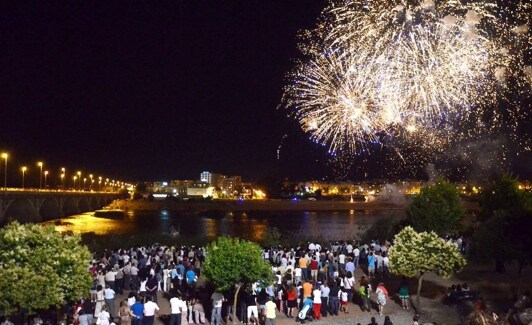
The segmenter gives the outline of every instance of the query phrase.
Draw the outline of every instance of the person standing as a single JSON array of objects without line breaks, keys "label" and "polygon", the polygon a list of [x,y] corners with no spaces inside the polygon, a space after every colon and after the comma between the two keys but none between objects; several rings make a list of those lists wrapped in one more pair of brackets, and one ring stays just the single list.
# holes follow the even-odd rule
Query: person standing
[{"label": "person standing", "polygon": [[325,317],[327,317],[328,311],[328,301],[330,290],[326,282],[321,286],[320,290],[321,292],[321,315]]},{"label": "person standing", "polygon": [[373,278],[375,273],[376,261],[375,256],[373,252],[369,252],[371,253],[367,256],[368,264],[368,276],[371,278]]},{"label": "person standing", "polygon": [[331,283],[329,295],[329,310],[331,315],[333,315],[338,316],[339,308],[339,298],[338,300],[339,292],[339,288],[336,284],[336,282],[332,281]]},{"label": "person standing", "polygon": [[109,284],[107,284],[104,293],[105,305],[106,303],[107,307],[112,320],[115,316],[116,318],[115,305],[115,295],[116,295],[115,291],[111,288]]},{"label": "person standing", "polygon": [[408,283],[405,277],[404,279],[404,276],[400,286],[398,294],[400,299],[402,303],[402,308],[405,309],[409,309],[409,303],[408,305],[409,296],[409,292]]},{"label": "person standing", "polygon": [[105,305],[104,295],[104,291],[102,285],[97,285],[96,292],[96,301],[94,315],[95,318],[98,318],[103,306]]},{"label": "person standing", "polygon": [[309,280],[309,276],[307,266],[308,268],[308,260],[306,257],[306,255],[302,256],[301,256],[299,260],[299,268],[301,269],[302,273],[302,279],[306,280],[307,281]]},{"label": "person standing", "polygon": [[172,295],[172,297],[169,301],[171,310],[171,315],[169,325],[181,325],[182,318],[181,313],[183,306],[187,307],[186,306],[186,305],[183,301],[178,293]]},{"label": "person standing", "polygon": [[221,324],[222,316],[221,318],[222,305],[224,300],[224,296],[220,292],[216,291],[211,295],[212,306],[211,321],[211,325],[221,325]]},{"label": "person standing", "polygon": [[365,276],[362,276],[361,281],[360,279],[360,284],[358,292],[360,296],[361,302],[361,310],[363,311],[368,310],[366,311],[371,311],[370,298],[369,300],[370,290],[370,286]]},{"label": "person standing", "polygon": [[155,316],[157,315],[159,308],[159,307],[156,303],[152,301],[151,296],[147,296],[146,298],[146,302],[144,305],[144,313],[143,324],[146,325],[153,325],[154,323]]},{"label": "person standing", "polygon": [[386,304],[388,297],[388,292],[383,283],[381,281],[377,287],[375,292],[377,296],[377,300],[379,311],[379,315],[383,316],[383,309]]},{"label": "person standing", "polygon": [[103,305],[97,321],[97,324],[104,325],[109,325],[110,323],[111,316],[109,312],[107,311],[107,307],[104,305]]},{"label": "person standing", "polygon": [[122,269],[118,266],[116,267],[115,284],[115,291],[119,294],[123,294],[124,284],[124,276],[123,269]]},{"label": "person standing", "polygon": [[147,295],[151,297],[153,302],[157,304],[158,281],[155,275],[151,275],[150,273],[149,277],[148,281],[147,281],[145,286]]},{"label": "person standing", "polygon": [[132,264],[132,265],[129,270],[130,274],[130,289],[134,291],[138,290],[139,286],[139,278],[138,276],[139,270],[136,264]]},{"label": "person standing", "polygon": [[287,315],[289,318],[293,318],[293,309],[297,307],[297,298],[298,292],[294,285],[290,285],[287,290],[286,294],[287,304]]},{"label": "person standing", "polygon": [[268,300],[265,305],[265,325],[275,325],[276,323],[276,304],[272,301],[272,297],[269,297]]},{"label": "person standing", "polygon": [[132,323],[132,317],[133,313],[128,305],[127,301],[125,300],[120,302],[120,308],[119,306],[118,316],[120,321],[120,325],[131,325]]},{"label": "person standing", "polygon": [[313,296],[313,315],[314,319],[320,320],[321,318],[321,302],[322,304],[321,297],[321,291],[317,285],[316,285],[315,289],[314,289],[312,294]]},{"label": "person standing", "polygon": [[311,278],[316,284],[318,280],[318,278],[319,263],[316,257],[314,256],[311,261],[310,264]]},{"label": "person standing", "polygon": [[355,247],[353,251],[354,256],[354,260],[355,268],[359,266],[360,249],[357,247]]},{"label": "person standing", "polygon": [[194,288],[196,283],[196,274],[193,267],[190,267],[185,276],[186,276],[186,282],[189,287]]}]

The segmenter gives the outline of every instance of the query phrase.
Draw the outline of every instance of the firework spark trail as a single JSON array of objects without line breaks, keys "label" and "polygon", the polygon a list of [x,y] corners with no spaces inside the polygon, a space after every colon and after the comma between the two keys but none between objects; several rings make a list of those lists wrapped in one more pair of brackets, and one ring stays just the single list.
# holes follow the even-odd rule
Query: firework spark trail
[{"label": "firework spark trail", "polygon": [[[306,41],[299,46],[308,60],[301,62],[290,78],[292,82],[285,88],[284,105],[293,110],[304,131],[309,133],[314,141],[328,146],[331,153],[346,149],[355,153],[367,151],[369,143],[381,142],[381,134],[407,139],[404,143],[421,143],[425,149],[442,150],[452,139],[498,131],[505,122],[516,129],[520,116],[525,112],[514,102],[507,113],[514,121],[505,121],[499,112],[485,112],[499,100],[499,94],[508,90],[510,77],[517,90],[529,96],[532,69],[523,63],[524,52],[531,49],[530,14],[532,6],[524,1],[511,8],[501,8],[491,1],[470,1],[464,4],[455,0],[431,1],[398,0],[392,1],[343,0],[331,2],[324,11],[316,29],[305,33]],[[491,120],[486,122],[485,115],[491,115]]]}]

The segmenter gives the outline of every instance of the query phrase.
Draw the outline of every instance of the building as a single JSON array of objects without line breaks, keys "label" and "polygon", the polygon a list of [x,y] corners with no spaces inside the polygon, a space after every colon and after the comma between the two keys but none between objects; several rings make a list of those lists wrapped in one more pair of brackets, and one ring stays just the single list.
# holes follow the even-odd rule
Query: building
[{"label": "building", "polygon": [[215,173],[211,173],[207,171],[203,171],[200,175],[200,181],[211,185],[214,187],[220,188],[223,186],[223,182],[224,176],[221,174]]}]

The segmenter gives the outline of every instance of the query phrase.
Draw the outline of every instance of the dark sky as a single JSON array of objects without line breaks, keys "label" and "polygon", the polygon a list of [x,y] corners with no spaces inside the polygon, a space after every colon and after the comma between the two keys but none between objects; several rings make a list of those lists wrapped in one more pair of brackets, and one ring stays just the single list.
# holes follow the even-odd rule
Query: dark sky
[{"label": "dark sky", "polygon": [[[286,111],[278,110],[286,73],[293,67],[293,60],[298,56],[296,36],[299,30],[312,28],[325,2],[320,0],[285,0],[195,1],[129,3],[123,2],[33,2],[26,4],[3,2],[0,6],[0,150],[8,150],[11,155],[8,165],[10,169],[26,164],[32,168],[40,158],[51,168],[61,167],[134,180],[197,178],[202,170],[242,175],[251,181],[266,175],[313,178],[323,173],[323,162],[316,162],[317,149],[286,115]],[[277,148],[286,133],[281,158],[277,159]]]},{"label": "dark sky", "polygon": [[[20,165],[29,165],[29,174],[35,175],[37,161],[42,159],[56,180],[60,167],[108,177],[134,181],[143,180],[196,179],[203,170],[231,175],[242,175],[245,180],[257,180],[265,176],[288,177],[293,180],[318,179],[335,175],[324,149],[312,143],[293,120],[287,117],[287,111],[278,109],[287,72],[294,68],[294,60],[300,57],[297,47],[299,30],[313,28],[326,0],[258,0],[220,1],[190,0],[186,1],[135,2],[95,1],[30,2],[6,1],[0,2],[0,150],[10,152],[9,173],[19,174]],[[364,160],[365,166],[351,160],[351,168],[360,167],[357,174],[379,177],[389,172],[378,161],[378,154]],[[518,167],[531,175],[529,154]],[[19,176],[10,176],[11,183],[18,182]],[[282,143],[279,159],[276,152]],[[35,186],[36,177],[29,177]],[[419,166],[423,174],[425,166]]]}]

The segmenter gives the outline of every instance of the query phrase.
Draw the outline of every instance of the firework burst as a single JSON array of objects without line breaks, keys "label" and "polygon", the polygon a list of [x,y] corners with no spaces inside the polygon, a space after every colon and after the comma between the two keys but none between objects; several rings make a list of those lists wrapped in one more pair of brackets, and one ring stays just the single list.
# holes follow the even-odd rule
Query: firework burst
[{"label": "firework burst", "polygon": [[[425,152],[433,150],[442,151],[454,141],[463,141],[509,128],[515,135],[523,120],[528,121],[530,107],[522,104],[524,98],[529,98],[532,67],[526,66],[524,57],[531,52],[530,14],[532,6],[526,1],[499,6],[495,1],[461,1],[453,0],[395,1],[346,0],[331,2],[323,12],[316,29],[304,32],[300,47],[305,58],[296,67],[285,90],[283,106],[288,107],[313,140],[329,148],[330,153],[347,150],[352,153],[366,152],[373,144],[395,146],[417,144]],[[501,98],[506,103],[503,110],[493,109],[501,105]]]}]

